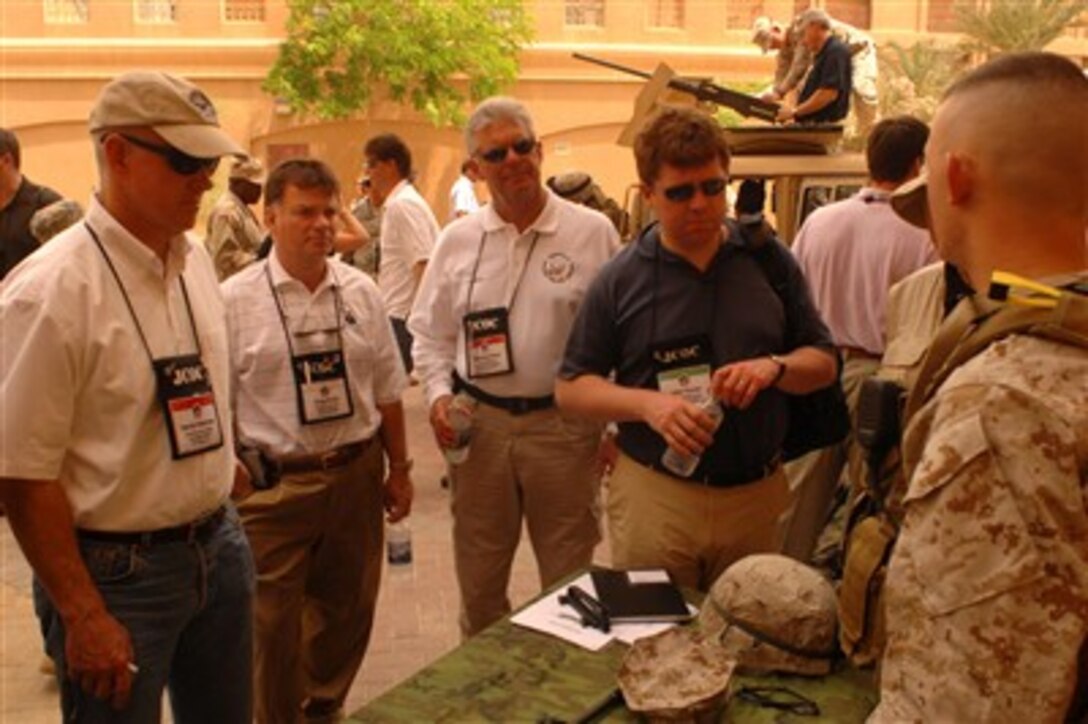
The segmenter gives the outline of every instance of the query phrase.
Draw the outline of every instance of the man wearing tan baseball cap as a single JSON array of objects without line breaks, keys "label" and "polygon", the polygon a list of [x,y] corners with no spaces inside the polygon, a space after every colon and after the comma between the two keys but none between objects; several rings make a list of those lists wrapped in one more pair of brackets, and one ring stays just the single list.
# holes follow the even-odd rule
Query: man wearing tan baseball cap
[{"label": "man wearing tan baseball cap", "polygon": [[261,200],[265,178],[264,168],[258,159],[246,158],[235,161],[230,169],[228,188],[219,198],[208,219],[205,244],[213,259],[218,277],[221,282],[248,265],[258,257],[257,253],[266,233],[251,207]]},{"label": "man wearing tan baseball cap", "polygon": [[220,127],[213,103],[196,85],[160,72],[132,72],[107,83],[90,112],[90,128],[100,181],[82,222],[62,232],[6,278],[0,293],[0,323],[6,341],[0,348],[0,504],[6,506],[13,530],[35,573],[35,595],[47,651],[56,663],[64,722],[160,722],[163,688],[169,688],[174,721],[183,724],[208,722],[249,723],[252,718],[252,557],[229,498],[240,469],[235,462],[228,392],[229,367],[223,309],[213,265],[203,247],[186,238],[221,156],[245,153]]}]

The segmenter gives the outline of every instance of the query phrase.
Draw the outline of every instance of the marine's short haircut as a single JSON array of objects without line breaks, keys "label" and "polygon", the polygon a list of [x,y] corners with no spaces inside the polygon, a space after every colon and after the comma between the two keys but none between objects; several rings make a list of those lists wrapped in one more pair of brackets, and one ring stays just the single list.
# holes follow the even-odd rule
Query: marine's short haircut
[{"label": "marine's short haircut", "polygon": [[401,178],[409,178],[412,173],[412,159],[410,149],[398,135],[391,134],[382,134],[369,139],[364,148],[364,154],[367,158],[381,162],[393,160]]},{"label": "marine's short haircut", "polygon": [[916,163],[924,157],[925,146],[929,136],[929,128],[925,123],[914,117],[904,115],[883,119],[873,127],[867,140],[866,158],[870,176],[874,181],[903,183]]},{"label": "marine's short haircut", "polygon": [[320,189],[335,197],[340,193],[340,184],[329,166],[320,160],[307,158],[285,160],[275,167],[268,177],[265,186],[265,205],[269,206],[279,202],[285,194],[288,185],[303,189]]},{"label": "marine's short haircut", "polygon": [[694,168],[720,159],[723,169],[728,171],[730,155],[727,143],[721,128],[713,118],[694,110],[685,108],[669,108],[657,115],[637,136],[634,146],[635,159],[641,182],[649,186],[656,181],[663,165],[668,165],[680,168]]},{"label": "marine's short haircut", "polygon": [[0,128],[0,155],[10,154],[14,165],[17,170],[21,168],[21,153],[19,141],[15,134],[11,131],[5,128]]},{"label": "marine's short haircut", "polygon": [[475,138],[479,131],[492,124],[503,121],[512,121],[521,126],[529,137],[536,138],[532,119],[526,107],[519,101],[511,97],[495,96],[487,99],[480,103],[473,112],[465,127],[465,138],[466,146],[469,156],[474,155],[478,149]]},{"label": "marine's short haircut", "polygon": [[972,70],[953,83],[946,91],[942,99],[946,100],[967,91],[972,91],[996,83],[1005,83],[1037,88],[1053,88],[1069,95],[1070,108],[1077,108],[1077,102],[1084,103],[1088,96],[1088,79],[1080,68],[1069,59],[1052,53],[1036,51],[1003,54]]}]

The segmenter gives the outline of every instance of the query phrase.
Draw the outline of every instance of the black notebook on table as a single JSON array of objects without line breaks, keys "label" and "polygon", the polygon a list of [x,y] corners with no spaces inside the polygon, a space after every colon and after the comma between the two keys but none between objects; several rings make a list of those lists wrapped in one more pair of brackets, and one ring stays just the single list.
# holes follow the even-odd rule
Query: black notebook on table
[{"label": "black notebook on table", "polygon": [[598,598],[608,611],[610,620],[614,622],[631,622],[635,621],[658,622],[683,621],[691,618],[691,614],[678,587],[672,581],[667,572],[661,569],[634,570],[622,571],[618,570],[596,569],[590,572]]}]

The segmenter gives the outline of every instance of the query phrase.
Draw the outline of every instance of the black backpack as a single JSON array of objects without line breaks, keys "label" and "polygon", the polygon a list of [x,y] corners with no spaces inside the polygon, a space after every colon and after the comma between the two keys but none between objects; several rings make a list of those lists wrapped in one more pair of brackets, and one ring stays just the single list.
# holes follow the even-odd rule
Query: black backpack
[{"label": "black backpack", "polygon": [[[835,350],[838,375],[835,381],[829,386],[805,395],[787,395],[789,406],[789,421],[782,451],[783,460],[788,461],[801,457],[809,452],[840,443],[851,430],[851,421],[841,381],[843,362],[840,354]],[[727,220],[729,232],[739,234],[745,248],[756,259],[773,289],[780,298],[787,314],[787,330],[795,329],[798,323],[795,317],[797,308],[790,291],[788,263],[784,256],[790,253],[764,222],[750,225],[739,225]]]}]

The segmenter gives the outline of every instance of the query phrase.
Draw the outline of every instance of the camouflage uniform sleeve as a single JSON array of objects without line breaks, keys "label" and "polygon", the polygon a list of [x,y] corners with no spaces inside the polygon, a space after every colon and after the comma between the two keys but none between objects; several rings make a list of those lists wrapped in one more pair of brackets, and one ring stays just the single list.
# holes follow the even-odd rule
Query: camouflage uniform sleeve
[{"label": "camouflage uniform sleeve", "polygon": [[924,450],[910,482],[903,526],[890,567],[886,591],[888,643],[882,663],[881,703],[869,722],[1004,721],[1062,721],[1076,684],[1078,649],[1088,630],[1088,524],[1078,451],[1076,423],[1055,413],[1047,398],[1010,387],[974,384],[943,392],[922,415],[933,415]]},{"label": "camouflage uniform sleeve", "polygon": [[207,248],[213,259],[219,280],[223,281],[256,259],[255,254],[247,250],[245,220],[236,209],[228,209],[212,215],[208,223],[209,228],[206,243]]},{"label": "camouflage uniform sleeve", "polygon": [[[784,96],[798,86],[807,72],[812,61],[812,54],[795,36],[791,35],[792,40],[788,39],[787,44],[779,53],[776,69],[775,80],[775,90],[780,96]],[[791,28],[790,33],[795,33]]]}]

